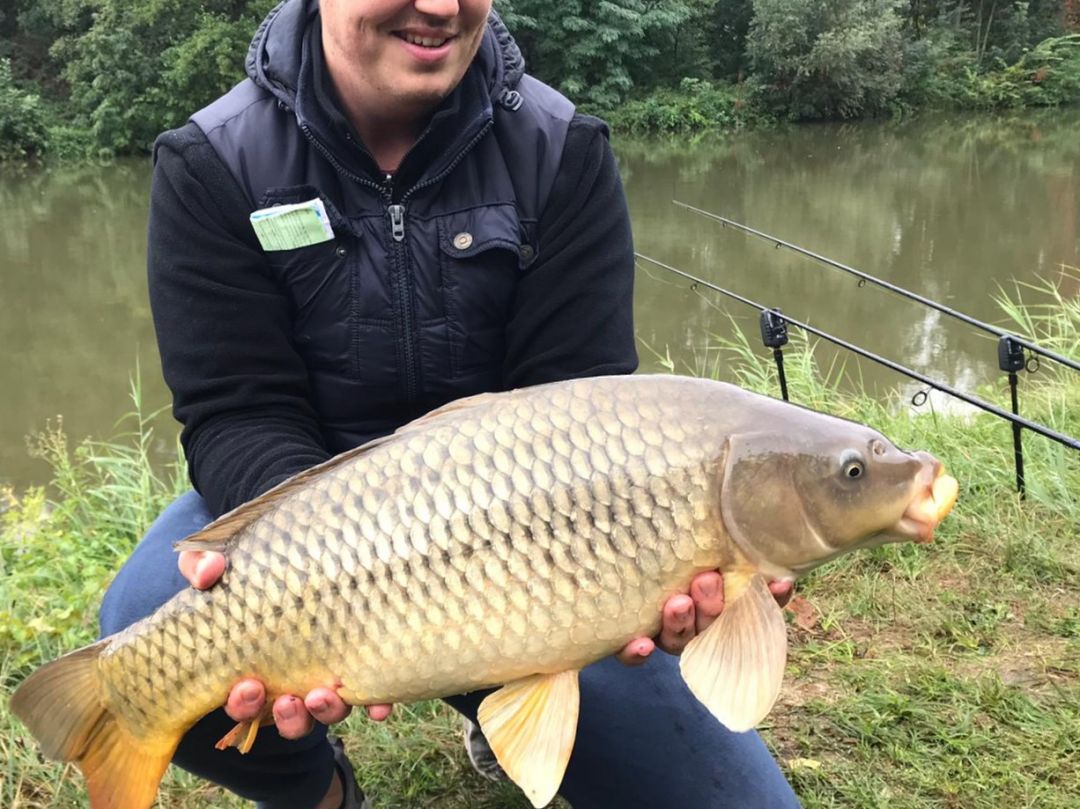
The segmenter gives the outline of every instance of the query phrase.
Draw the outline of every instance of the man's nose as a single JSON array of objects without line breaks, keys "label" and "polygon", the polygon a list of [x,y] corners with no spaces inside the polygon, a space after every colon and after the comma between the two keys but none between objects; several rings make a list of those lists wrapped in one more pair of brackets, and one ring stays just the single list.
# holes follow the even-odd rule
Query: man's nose
[{"label": "man's nose", "polygon": [[460,7],[458,0],[415,0],[414,5],[415,10],[422,14],[438,17],[451,17],[455,16],[459,13]]}]

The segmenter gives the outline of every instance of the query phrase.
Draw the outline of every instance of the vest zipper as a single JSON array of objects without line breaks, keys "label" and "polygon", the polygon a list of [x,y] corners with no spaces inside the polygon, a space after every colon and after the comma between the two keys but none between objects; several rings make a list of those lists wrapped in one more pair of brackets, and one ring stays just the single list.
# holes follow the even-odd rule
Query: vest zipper
[{"label": "vest zipper", "polygon": [[405,219],[404,221],[405,207],[401,204],[393,204],[388,207],[388,213],[390,217],[392,236],[395,242],[403,242],[405,235]]},{"label": "vest zipper", "polygon": [[377,190],[388,204],[387,211],[390,221],[392,239],[391,252],[392,283],[397,287],[396,305],[403,331],[399,356],[405,371],[405,398],[408,405],[415,404],[418,394],[420,372],[418,358],[412,277],[408,265],[408,254],[405,242],[405,204],[414,193],[441,181],[460,164],[466,155],[495,124],[491,118],[458,153],[445,169],[437,175],[415,185],[402,195],[398,203],[394,203],[392,181],[380,184],[360,176],[346,169],[314,135],[306,124],[301,123],[301,129],[305,136],[336,170],[344,176],[360,184]]},{"label": "vest zipper", "polygon": [[407,404],[415,403],[418,394],[420,369],[417,357],[417,330],[415,320],[413,283],[408,264],[408,254],[405,243],[405,206],[401,204],[390,204],[387,209],[390,221],[392,239],[391,252],[392,282],[397,289],[394,298],[403,332],[400,349],[401,362],[405,372],[405,392]]}]

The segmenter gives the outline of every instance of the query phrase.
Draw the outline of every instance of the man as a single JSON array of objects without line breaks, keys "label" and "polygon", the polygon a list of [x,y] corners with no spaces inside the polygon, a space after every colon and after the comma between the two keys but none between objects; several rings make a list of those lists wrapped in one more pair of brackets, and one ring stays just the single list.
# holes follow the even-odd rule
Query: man
[{"label": "man", "polygon": [[[631,318],[633,254],[625,201],[602,121],[575,113],[569,101],[524,74],[520,53],[486,0],[322,0],[286,0],[261,25],[247,58],[248,80],[156,142],[149,258],[151,296],[161,355],[196,490],[167,508],[117,577],[102,606],[102,632],[111,634],[149,612],[184,586],[212,587],[227,563],[219,553],[172,555],[171,543],[301,470],[380,435],[453,398],[573,377],[632,372],[637,365]],[[637,670],[607,660],[583,672],[580,732],[561,792],[577,807],[796,806],[796,801],[757,736],[728,734],[688,695],[671,657],[650,654],[655,642],[641,637],[618,656]],[[212,749],[233,722],[257,715],[265,699],[263,685],[250,679],[234,686],[225,709],[202,720],[183,740],[174,762],[270,809],[357,809],[366,804],[339,745],[329,744],[324,725],[344,718],[348,709],[332,690],[277,697],[272,710],[280,735],[262,733],[247,757]],[[723,608],[722,580],[705,573],[665,606],[661,646],[676,653]],[[295,203],[311,227],[284,228],[272,208]],[[483,693],[448,700],[472,719]],[[368,706],[372,718],[385,718],[390,706]],[[473,728],[470,751],[485,753]]]}]

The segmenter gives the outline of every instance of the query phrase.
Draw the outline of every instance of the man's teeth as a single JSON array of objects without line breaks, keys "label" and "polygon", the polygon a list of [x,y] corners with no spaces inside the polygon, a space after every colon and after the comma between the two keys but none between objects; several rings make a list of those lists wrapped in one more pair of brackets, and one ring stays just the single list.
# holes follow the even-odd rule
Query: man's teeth
[{"label": "man's teeth", "polygon": [[407,34],[403,34],[403,38],[409,43],[426,47],[440,47],[448,41],[446,38],[432,38],[420,37]]}]

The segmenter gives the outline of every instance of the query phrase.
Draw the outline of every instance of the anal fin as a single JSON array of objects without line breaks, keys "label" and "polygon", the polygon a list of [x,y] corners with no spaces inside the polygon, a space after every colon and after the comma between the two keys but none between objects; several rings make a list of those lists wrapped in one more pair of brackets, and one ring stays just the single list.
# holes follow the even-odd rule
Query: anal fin
[{"label": "anal fin", "polygon": [[478,716],[479,724],[499,763],[507,774],[524,792],[535,808],[544,807],[553,800],[562,781],[573,747],[576,735],[580,698],[577,670],[547,675],[535,675],[506,685],[484,699],[479,708]]},{"label": "anal fin", "polygon": [[725,574],[725,609],[712,625],[689,643],[679,659],[681,672],[692,693],[730,730],[740,732],[753,728],[769,713],[779,694],[786,662],[787,638],[783,614],[770,591],[764,576],[755,573],[747,581],[745,576]]}]

